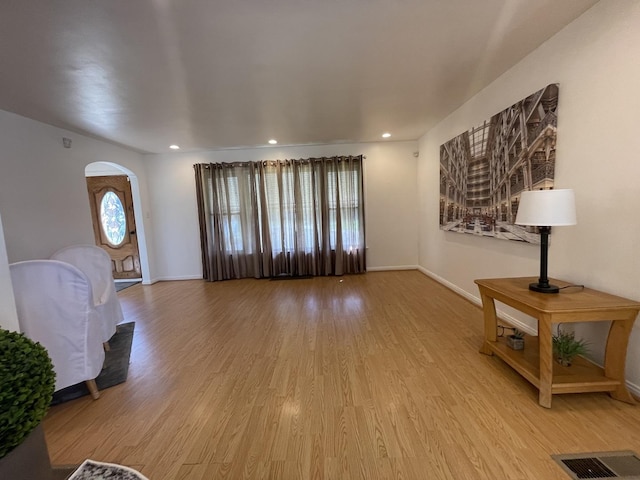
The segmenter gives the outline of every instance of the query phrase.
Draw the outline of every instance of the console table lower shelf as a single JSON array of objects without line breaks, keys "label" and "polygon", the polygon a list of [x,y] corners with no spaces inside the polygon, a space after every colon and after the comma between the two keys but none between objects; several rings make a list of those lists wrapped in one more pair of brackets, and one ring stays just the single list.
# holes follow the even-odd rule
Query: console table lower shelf
[{"label": "console table lower shelf", "polygon": [[[542,293],[529,290],[529,284],[536,281],[531,277],[474,280],[481,294],[484,320],[484,341],[480,352],[489,355],[497,355],[540,390],[538,402],[543,407],[550,408],[553,394],[592,392],[608,392],[612,398],[632,404],[637,403],[625,385],[625,364],[629,337],[640,308],[640,302],[627,299],[588,288],[572,289],[553,294]],[[552,331],[554,325],[562,323],[596,322],[609,321],[609,331],[606,341],[603,369],[581,357],[570,367],[563,367],[553,360]],[[524,352],[511,350],[497,334],[497,319],[495,301],[503,303],[534,318],[537,323],[538,337],[529,337]],[[571,284],[560,280],[552,279],[554,285],[565,287]]]},{"label": "console table lower shelf", "polygon": [[[574,357],[572,367],[565,367],[554,361],[551,388],[551,394],[601,392],[614,392],[620,387],[621,381],[606,377],[603,368],[582,357]],[[515,350],[509,347],[503,337],[498,338],[497,341],[485,341],[484,346],[485,353],[489,354],[493,353],[501,359],[537,388],[540,389],[539,346],[537,336],[526,336],[524,350]]]}]

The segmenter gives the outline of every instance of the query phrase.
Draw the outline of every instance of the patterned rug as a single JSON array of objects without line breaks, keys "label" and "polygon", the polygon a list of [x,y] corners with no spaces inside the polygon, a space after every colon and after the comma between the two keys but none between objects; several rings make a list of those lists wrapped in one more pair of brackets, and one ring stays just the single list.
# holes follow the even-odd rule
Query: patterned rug
[{"label": "patterned rug", "polygon": [[[102,371],[96,379],[97,386],[100,391],[106,388],[125,382],[127,378],[128,373],[135,322],[130,322],[117,325],[117,329],[114,335],[109,341],[110,350],[105,352],[105,359]],[[81,383],[64,388],[54,393],[51,404],[52,406],[90,394],[84,382]]]},{"label": "patterned rug", "polygon": [[139,472],[131,468],[122,465],[100,462],[92,460],[85,460],[75,472],[67,480],[149,480]]}]

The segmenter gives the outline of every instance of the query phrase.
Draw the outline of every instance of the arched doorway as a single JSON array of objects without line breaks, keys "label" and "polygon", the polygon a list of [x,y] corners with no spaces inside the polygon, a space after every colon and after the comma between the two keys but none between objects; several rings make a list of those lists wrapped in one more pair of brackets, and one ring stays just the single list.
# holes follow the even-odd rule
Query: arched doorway
[{"label": "arched doorway", "polygon": [[[96,244],[104,248],[110,254],[127,251],[126,258],[112,256],[115,265],[118,265],[118,272],[114,272],[114,278],[119,279],[141,278],[143,283],[150,284],[150,277],[144,225],[138,180],[136,175],[128,169],[112,162],[92,162],[85,167],[85,175],[89,191],[92,214],[95,220],[104,208],[112,208],[116,211],[121,206],[125,216],[117,227],[101,225],[99,220],[93,224],[96,232]],[[123,180],[130,189],[130,200],[126,198],[121,187]],[[100,195],[91,195],[91,185],[100,185]],[[128,244],[131,240],[135,241],[136,253],[130,254],[132,246]],[[127,210],[131,210],[132,217],[127,221],[126,214]],[[128,200],[132,204],[125,206]],[[114,185],[109,186],[111,179]],[[101,229],[100,233],[96,229]]]}]

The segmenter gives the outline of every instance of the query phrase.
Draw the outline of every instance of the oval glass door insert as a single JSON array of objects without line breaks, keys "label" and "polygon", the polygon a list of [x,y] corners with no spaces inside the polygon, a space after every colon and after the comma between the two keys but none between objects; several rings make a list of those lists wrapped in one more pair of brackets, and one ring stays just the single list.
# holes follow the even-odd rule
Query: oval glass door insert
[{"label": "oval glass door insert", "polygon": [[118,197],[114,192],[110,191],[105,194],[102,199],[100,209],[102,228],[108,240],[112,245],[117,246],[123,242],[126,230],[126,215],[122,203]]}]

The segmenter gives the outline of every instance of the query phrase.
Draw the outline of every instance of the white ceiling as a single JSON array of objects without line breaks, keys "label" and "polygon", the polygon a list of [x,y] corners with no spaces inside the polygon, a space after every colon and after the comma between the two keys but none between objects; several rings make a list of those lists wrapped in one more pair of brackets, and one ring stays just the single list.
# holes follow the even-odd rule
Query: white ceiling
[{"label": "white ceiling", "polygon": [[380,141],[382,132],[392,132],[391,140],[414,140],[592,5],[596,0],[41,0],[0,0],[0,109],[146,152],[166,152],[172,142],[187,150],[263,146],[271,137],[286,145]]}]

